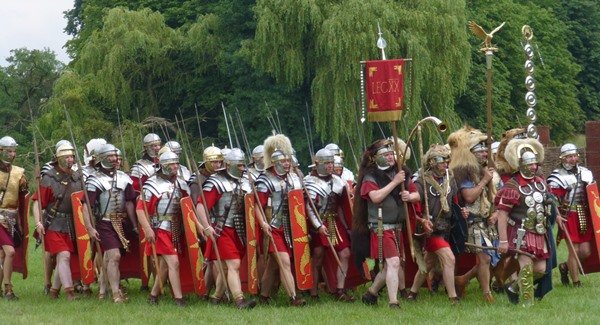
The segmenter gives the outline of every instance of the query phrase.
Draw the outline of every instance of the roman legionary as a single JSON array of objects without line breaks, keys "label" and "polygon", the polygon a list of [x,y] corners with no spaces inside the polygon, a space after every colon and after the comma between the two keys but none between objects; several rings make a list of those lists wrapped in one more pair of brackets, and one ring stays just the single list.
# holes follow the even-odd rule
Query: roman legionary
[{"label": "roman legionary", "polygon": [[[364,304],[373,305],[377,303],[379,290],[386,286],[388,294],[390,308],[399,308],[398,295],[398,289],[404,290],[404,271],[401,266],[405,256],[401,230],[404,223],[408,221],[409,216],[405,215],[404,202],[416,202],[420,200],[416,187],[409,177],[411,173],[403,167],[398,171],[393,141],[388,138],[376,141],[368,147],[363,156],[360,168],[355,197],[354,210],[352,249],[356,257],[355,263],[359,266],[367,255],[383,263],[383,267],[377,274],[372,284],[361,298]],[[368,247],[369,252],[365,255],[364,247]],[[401,190],[403,182],[405,190]],[[360,239],[367,235],[366,240]]]},{"label": "roman legionary", "polygon": [[184,234],[180,202],[181,198],[189,195],[189,188],[186,182],[178,177],[179,165],[179,157],[174,153],[169,151],[162,154],[159,159],[160,168],[158,172],[149,178],[144,185],[142,193],[136,205],[136,211],[139,224],[143,229],[146,240],[146,255],[151,256],[155,251],[158,256],[160,268],[148,299],[149,304],[157,304],[162,285],[167,275],[175,302],[177,306],[185,306],[182,289],[180,271],[189,272],[184,266],[186,259],[185,255]]},{"label": "roman legionary", "polygon": [[[498,218],[499,248],[500,253],[517,253],[520,270],[518,280],[506,286],[506,292],[510,302],[516,304],[520,300],[525,306],[533,304],[534,298],[534,280],[538,281],[543,277],[551,281],[551,269],[547,265],[547,260],[553,255],[553,249],[549,242],[548,232],[552,231],[550,225],[552,209],[550,196],[544,179],[538,176],[539,165],[543,160],[544,153],[542,145],[535,139],[516,139],[509,142],[505,151],[505,156],[511,167],[520,171],[512,176],[497,193],[495,200],[496,213]],[[536,290],[535,297],[541,299],[545,293],[540,294]]]},{"label": "roman legionary", "polygon": [[411,290],[408,295],[408,300],[415,300],[419,289],[429,273],[433,270],[436,264],[436,257],[441,267],[444,284],[449,298],[452,304],[456,304],[458,300],[455,289],[454,282],[455,258],[450,245],[450,232],[455,220],[453,205],[457,205],[457,186],[452,174],[448,169],[450,150],[444,145],[434,144],[425,154],[422,160],[424,164],[422,173],[416,181],[421,199],[421,205],[423,209],[427,208],[427,213],[423,212],[422,218],[417,218],[426,234],[422,240],[425,253],[425,269],[416,273]]},{"label": "roman legionary", "polygon": [[158,164],[158,153],[161,148],[161,140],[159,136],[153,133],[148,133],[143,139],[144,154],[141,158],[133,164],[130,171],[130,175],[133,181],[133,186],[136,192],[140,192],[147,179],[155,174],[159,167]]},{"label": "roman legionary", "polygon": [[[224,159],[225,168],[211,175],[204,184],[203,189],[205,202],[199,202],[199,206],[204,204],[213,217],[210,223],[203,206],[198,211],[200,219],[204,225],[205,234],[215,240],[226,274],[226,279],[220,279],[221,274],[218,275],[217,287],[212,299],[217,302],[224,299],[225,287],[221,281],[226,281],[234,301],[238,309],[251,309],[257,303],[253,300],[246,300],[243,295],[240,277],[240,265],[246,249],[246,232],[244,198],[251,190],[248,179],[242,176],[245,169],[245,154],[239,149],[234,147]],[[207,244],[205,259],[218,263],[216,251],[211,240]]]},{"label": "roman legionary", "polygon": [[75,159],[75,149],[69,144],[62,144],[55,153],[57,164],[43,175],[38,192],[34,195],[33,200],[39,200],[43,210],[43,216],[39,215],[38,209],[33,209],[38,235],[44,237],[44,247],[47,252],[56,259],[56,268],[54,278],[48,295],[54,299],[58,298],[59,291],[62,285],[69,301],[75,299],[72,274],[70,266],[71,255],[76,253],[74,245],[75,236],[74,231],[73,207],[70,199],[73,192],[82,191],[81,179],[82,175],[80,171],[76,172],[72,170]]},{"label": "roman legionary", "polygon": [[[15,259],[19,259],[22,261],[27,258],[26,252],[23,248],[24,235],[29,229],[24,229],[25,223],[27,217],[25,212],[26,208],[25,204],[28,192],[26,179],[24,175],[24,169],[12,164],[16,156],[16,148],[18,145],[12,137],[5,136],[0,139],[0,263],[2,271],[0,275],[0,281],[3,285],[3,294],[5,299],[10,300],[14,300],[18,298],[13,291],[12,278],[13,268]],[[18,253],[15,249],[21,248]]]},{"label": "roman legionary", "polygon": [[[291,171],[292,165],[292,148],[290,140],[284,135],[279,134],[268,137],[264,143],[265,170],[255,182],[260,204],[267,215],[262,217],[261,210],[257,208],[256,214],[261,219],[260,223],[265,236],[272,237],[273,242],[269,243],[268,253],[275,254],[268,261],[261,280],[261,288],[260,299],[264,302],[268,302],[274,281],[274,276],[278,266],[281,281],[289,297],[292,306],[305,306],[306,300],[297,297],[295,281],[292,272],[292,260],[293,256],[292,243],[291,224],[289,207],[288,192],[295,189],[301,189],[301,181],[297,174]],[[280,261],[281,265],[277,265]]]},{"label": "roman legionary", "polygon": [[333,174],[334,155],[329,149],[323,148],[314,154],[315,169],[304,179],[307,194],[313,202],[317,211],[313,210],[307,199],[306,209],[308,217],[317,233],[313,233],[311,237],[311,244],[313,256],[313,263],[314,285],[311,291],[311,296],[318,297],[318,289],[319,277],[326,252],[326,248],[332,245],[337,253],[341,266],[337,268],[336,280],[337,284],[335,295],[336,299],[342,301],[351,302],[355,299],[345,291],[345,281],[348,270],[350,255],[350,248],[349,227],[344,216],[341,205],[343,195],[347,195],[346,191],[346,183],[338,176]]},{"label": "roman legionary", "polygon": [[100,138],[92,139],[85,145],[84,158],[83,172],[84,180],[87,179],[88,176],[96,171],[97,161],[97,150],[103,145],[107,144],[107,140]]},{"label": "roman legionary", "polygon": [[[175,153],[179,156],[181,157],[182,149],[181,145],[177,142],[172,140],[167,142],[166,142],[163,148],[167,148]],[[180,165],[180,169],[178,173],[179,177],[183,178],[186,182],[187,181],[191,178],[191,173],[189,169],[185,165],[181,164]],[[159,153],[163,153],[161,152],[159,151]]]},{"label": "roman legionary", "polygon": [[[196,211],[200,211],[202,207],[197,204],[199,201],[201,188],[206,180],[217,171],[223,169],[223,155],[220,149],[213,144],[205,149],[203,152],[203,161],[198,165],[198,169],[191,176],[188,182],[190,188],[192,201],[196,206]],[[208,299],[210,291],[211,291],[215,284],[215,274],[219,273],[214,269],[212,263],[207,260],[204,264],[205,268],[204,277],[205,285],[207,289],[207,295],[203,298]],[[201,243],[205,256],[206,254],[206,244],[203,240]]]},{"label": "roman legionary", "polygon": [[344,181],[353,184],[355,181],[354,173],[344,166],[344,154],[340,147],[336,144],[335,143],[331,143],[327,145],[326,144],[325,148],[331,151],[334,155],[335,156],[340,158],[341,160],[342,168],[342,172],[340,176]]},{"label": "roman legionary", "polygon": [[250,177],[252,182],[255,181],[264,170],[264,145],[257,145],[252,151],[252,155],[251,157],[252,161],[249,165],[247,171],[251,175]]},{"label": "roman legionary", "polygon": [[86,213],[86,226],[91,237],[98,241],[104,253],[102,269],[100,278],[99,299],[103,300],[106,295],[106,278],[112,291],[112,298],[115,303],[122,303],[127,300],[119,288],[120,274],[120,263],[122,254],[130,251],[130,243],[138,240],[134,232],[137,232],[135,212],[135,204],[136,194],[133,188],[133,182],[130,177],[119,169],[119,162],[117,154],[117,148],[111,144],[104,144],[95,152],[98,163],[95,172],[89,175],[86,181],[86,189],[88,193],[89,203],[93,208],[95,223],[88,222]]},{"label": "roman legionary", "polygon": [[[452,158],[449,166],[455,177],[456,182],[459,188],[459,205],[465,207],[467,213],[468,235],[466,241],[472,245],[492,247],[497,239],[497,227],[489,222],[491,206],[499,177],[493,180],[495,173],[493,168],[487,166],[488,154],[486,144],[487,136],[479,130],[466,126],[448,136],[448,141],[451,150]],[[470,270],[462,276],[458,276],[455,280],[458,296],[462,296],[465,287],[471,278],[477,276],[482,290],[484,300],[489,303],[493,303],[494,299],[490,290],[490,265],[495,265],[500,257],[492,251],[466,246],[466,252],[477,254],[477,264]],[[493,186],[489,183],[494,181]]]},{"label": "roman legionary", "polygon": [[[561,218],[565,225],[573,245],[578,258],[582,262],[591,255],[593,248],[592,244],[593,234],[593,227],[587,198],[586,197],[586,186],[594,182],[594,178],[591,171],[585,167],[579,164],[579,155],[577,147],[574,144],[568,143],[562,146],[560,150],[560,157],[561,161],[560,166],[551,173],[547,180],[551,191],[558,199],[560,203],[560,210]],[[560,263],[559,268],[561,276],[561,281],[563,285],[569,285],[569,272],[573,282],[573,286],[577,287],[581,286],[579,275],[579,270],[576,257],[570,249],[566,263]]]}]

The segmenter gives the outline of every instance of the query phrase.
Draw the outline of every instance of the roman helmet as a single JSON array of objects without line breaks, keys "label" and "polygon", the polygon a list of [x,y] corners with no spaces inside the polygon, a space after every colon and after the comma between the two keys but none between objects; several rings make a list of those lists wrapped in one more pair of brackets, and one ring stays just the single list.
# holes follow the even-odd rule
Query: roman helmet
[{"label": "roman helmet", "polygon": [[333,171],[327,171],[326,163],[334,163],[334,155],[332,151],[326,148],[318,150],[315,154],[314,159],[316,166],[316,171],[319,176],[330,176]]},{"label": "roman helmet", "polygon": [[66,170],[70,170],[73,165],[72,163],[68,163],[65,159],[69,156],[71,156],[75,157],[75,150],[73,146],[69,143],[60,146],[56,149],[55,156],[57,160],[59,167]]},{"label": "roman helmet", "polygon": [[252,161],[254,164],[254,168],[258,171],[264,171],[264,146],[262,145],[257,145],[252,151]]},{"label": "roman helmet", "polygon": [[226,171],[228,175],[236,179],[241,179],[243,172],[243,170],[240,170],[239,165],[245,165],[245,160],[246,158],[244,153],[241,149],[237,148],[233,148],[224,158],[224,162],[226,166]]},{"label": "roman helmet", "polygon": [[111,170],[116,168],[116,163],[118,160],[118,149],[114,145],[110,144],[104,144],[99,148],[95,150],[96,160],[97,158],[97,164],[100,163],[103,168],[106,169]]},{"label": "roman helmet", "polygon": [[5,136],[1,138],[0,139],[0,159],[1,159],[3,163],[10,165],[14,159],[14,156],[9,153],[7,149],[15,149],[18,145],[14,138],[13,138],[9,136]]},{"label": "roman helmet", "polygon": [[171,165],[171,164],[175,163],[179,164],[179,156],[175,153],[171,151],[168,151],[160,155],[159,159],[159,163],[161,167],[162,173],[168,176],[173,176],[177,175],[179,168],[178,164],[174,169]]},{"label": "roman helmet", "polygon": [[213,170],[213,168],[211,162],[218,161],[223,161],[223,155],[221,149],[220,149],[213,144],[205,149],[203,152],[204,167],[209,173],[213,173],[217,170]]},{"label": "roman helmet", "polygon": [[158,153],[153,149],[153,146],[157,144],[160,145],[161,143],[161,139],[157,134],[153,133],[148,133],[150,134],[145,135],[143,139],[143,144],[145,152],[147,153],[149,157],[154,158],[156,157]]}]

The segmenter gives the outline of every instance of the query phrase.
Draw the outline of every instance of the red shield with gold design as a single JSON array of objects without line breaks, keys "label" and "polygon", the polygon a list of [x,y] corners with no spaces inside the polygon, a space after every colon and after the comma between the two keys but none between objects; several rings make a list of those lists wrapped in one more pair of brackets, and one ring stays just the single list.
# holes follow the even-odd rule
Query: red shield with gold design
[{"label": "red shield with gold design", "polygon": [[29,238],[29,227],[28,223],[29,209],[29,203],[30,197],[28,193],[22,200],[19,200],[18,213],[18,219],[19,228],[23,236],[21,245],[19,247],[15,247],[15,253],[13,261],[13,271],[21,273],[24,279],[26,279],[28,275],[27,261],[27,257]]},{"label": "red shield with gold design", "polygon": [[204,295],[206,292],[206,288],[202,268],[203,270],[204,259],[199,244],[195,220],[197,219],[194,206],[190,196],[181,199],[180,201],[183,221],[185,238],[185,242],[189,264],[191,268],[193,287],[194,285],[194,292],[198,295]]},{"label": "red shield with gold design", "polygon": [[294,269],[297,286],[299,290],[309,290],[313,285],[313,279],[311,258],[308,233],[307,222],[304,199],[302,190],[298,189],[288,192],[292,245],[294,256]]},{"label": "red shield with gold design", "polygon": [[71,194],[71,199],[73,211],[74,224],[76,240],[76,248],[77,246],[79,264],[81,275],[81,281],[85,284],[89,285],[95,281],[95,273],[92,255],[93,255],[92,248],[92,244],[84,222],[83,206],[82,202],[84,195],[84,191],[78,191]]},{"label": "red shield with gold design", "polygon": [[246,234],[246,253],[242,261],[242,264],[240,268],[240,278],[244,277],[246,279],[242,279],[242,284],[244,291],[250,294],[257,294],[258,292],[257,252],[258,238],[258,227],[255,215],[255,200],[253,194],[247,194],[244,196],[245,210]]},{"label": "red shield with gold design", "polygon": [[593,183],[586,187],[589,210],[591,216],[593,231],[593,235],[591,243],[591,255],[586,259],[582,263],[583,268],[586,273],[600,272],[600,194],[598,190],[597,183]]}]

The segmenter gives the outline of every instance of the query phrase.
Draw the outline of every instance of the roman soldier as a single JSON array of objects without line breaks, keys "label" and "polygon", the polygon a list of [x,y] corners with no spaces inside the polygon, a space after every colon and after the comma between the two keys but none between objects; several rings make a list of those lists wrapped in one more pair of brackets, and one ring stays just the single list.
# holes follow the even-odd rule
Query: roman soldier
[{"label": "roman soldier", "polygon": [[420,197],[422,209],[428,209],[423,212],[422,218],[417,218],[426,235],[421,239],[425,254],[425,269],[417,271],[411,288],[407,298],[415,301],[419,290],[428,275],[434,268],[437,260],[441,266],[444,284],[449,298],[452,304],[456,304],[458,299],[455,289],[454,281],[455,257],[452,251],[449,238],[451,230],[454,226],[453,205],[457,205],[457,185],[452,174],[447,168],[450,161],[450,150],[443,145],[435,144],[430,147],[423,157],[423,169],[416,182]]},{"label": "roman soldier", "polygon": [[167,275],[176,305],[181,307],[185,306],[182,289],[180,271],[189,271],[182,267],[186,259],[183,241],[183,230],[182,213],[180,203],[181,198],[189,195],[189,188],[186,182],[178,177],[179,165],[179,157],[174,153],[169,151],[162,154],[159,159],[160,169],[145,182],[136,206],[136,211],[139,224],[143,229],[146,240],[145,254],[151,257],[155,252],[159,260],[159,269],[153,286],[148,298],[148,302],[153,305],[157,304],[162,285]]},{"label": "roman soldier", "polygon": [[304,180],[305,187],[310,200],[314,201],[315,212],[307,200],[306,208],[307,214],[316,232],[312,234],[311,239],[313,262],[314,285],[311,291],[311,296],[318,297],[319,276],[325,255],[325,249],[333,244],[341,265],[337,270],[336,278],[337,284],[335,295],[336,299],[342,301],[351,302],[355,300],[345,289],[345,281],[348,270],[350,255],[350,248],[349,227],[344,216],[341,205],[342,195],[346,195],[346,183],[338,176],[333,174],[334,155],[329,149],[323,148],[315,153],[314,160],[315,168]]},{"label": "roman soldier", "polygon": [[85,213],[86,226],[91,237],[99,242],[103,252],[103,263],[100,278],[99,299],[103,300],[106,296],[106,278],[112,292],[112,298],[114,303],[122,303],[127,300],[119,288],[120,274],[120,263],[122,254],[130,251],[130,243],[137,240],[137,225],[135,214],[135,204],[136,194],[133,188],[133,182],[130,177],[119,169],[119,163],[116,146],[109,144],[103,144],[95,153],[97,160],[97,170],[88,176],[86,183],[86,189],[88,193],[89,203],[93,210],[95,223],[90,223]]},{"label": "roman soldier", "polygon": [[96,171],[97,159],[97,150],[103,145],[107,144],[107,140],[100,138],[95,139],[91,139],[85,146],[84,155],[84,164],[82,167],[83,171],[84,181],[90,175]]},{"label": "roman soldier", "polygon": [[[561,162],[559,168],[553,170],[547,180],[550,190],[558,199],[560,203],[560,207],[561,221],[564,222],[566,230],[573,244],[575,252],[570,251],[566,262],[559,264],[559,269],[561,276],[561,281],[563,285],[569,285],[569,272],[575,287],[581,286],[577,261],[577,257],[582,262],[591,255],[592,251],[593,228],[586,192],[587,185],[595,182],[592,172],[585,167],[579,164],[579,156],[578,149],[574,144],[568,143],[562,146],[560,150],[560,156]],[[565,233],[561,235],[565,238]],[[573,253],[577,254],[576,258]]]},{"label": "roman soldier", "polygon": [[[179,156],[181,157],[182,149],[181,145],[177,142],[172,140],[166,142],[162,150],[166,148],[167,148],[175,153]],[[180,169],[178,173],[179,177],[183,178],[187,183],[191,177],[191,173],[189,169],[185,165],[181,164],[180,165]],[[163,153],[159,151],[159,154]]]},{"label": "roman soldier", "polygon": [[479,130],[466,126],[451,134],[448,138],[452,156],[449,168],[453,173],[459,189],[459,205],[464,207],[467,216],[468,233],[466,242],[476,246],[466,246],[466,252],[478,255],[476,265],[467,272],[455,279],[458,296],[462,296],[465,287],[471,278],[477,276],[483,293],[484,300],[488,303],[493,303],[495,300],[490,290],[490,265],[495,266],[500,257],[494,251],[477,248],[482,246],[493,247],[497,237],[497,228],[493,221],[490,221],[490,209],[499,179],[493,168],[487,165],[488,155],[486,144],[487,136]]},{"label": "roman soldier", "polygon": [[[200,196],[200,192],[205,181],[213,174],[217,171],[223,169],[223,155],[220,149],[213,144],[205,149],[203,152],[203,162],[200,163],[197,170],[193,173],[188,181],[192,200],[196,207],[196,211],[200,211],[202,207],[198,205]],[[212,263],[207,260],[204,265],[205,265],[204,279],[207,290],[209,294],[215,283],[215,276],[218,272],[213,267]],[[205,242],[201,242],[204,253],[206,256],[206,247]],[[208,294],[204,298],[208,299]]]},{"label": "roman soldier", "polygon": [[[510,302],[516,304],[520,301],[526,306],[534,303],[534,284],[544,277],[551,282],[551,269],[546,263],[553,253],[549,240],[548,233],[552,231],[550,225],[552,209],[551,200],[546,183],[538,174],[539,164],[543,162],[544,155],[543,146],[535,139],[514,139],[506,145],[505,157],[512,168],[519,170],[504,185],[498,192],[494,201],[498,222],[499,244],[498,249],[501,254],[516,253],[520,268],[518,280],[506,286],[506,292]],[[541,299],[545,293],[535,292],[535,298]]]},{"label": "roman soldier", "polygon": [[[404,223],[408,221],[409,216],[405,215],[404,202],[410,203],[418,202],[420,198],[415,185],[410,179],[411,173],[404,166],[398,171],[393,141],[389,139],[382,139],[376,141],[368,147],[363,156],[359,172],[355,197],[352,246],[353,253],[356,257],[355,264],[360,265],[367,256],[382,262],[384,267],[378,272],[370,286],[362,297],[363,304],[376,305],[379,291],[386,285],[387,289],[390,308],[399,308],[398,295],[399,289],[404,291],[404,271],[401,265],[404,259],[404,252],[401,229]],[[368,248],[369,252],[365,254],[364,250]]]},{"label": "roman soldier", "polygon": [[140,192],[146,180],[155,174],[159,168],[158,163],[158,153],[161,148],[161,140],[159,136],[153,133],[148,133],[143,139],[144,152],[141,158],[133,164],[130,171],[130,175],[133,181],[133,186],[136,192]]},{"label": "roman soldier", "polygon": [[340,176],[345,182],[350,182],[348,183],[352,184],[355,182],[355,178],[353,173],[349,169],[344,166],[343,167],[344,159],[344,154],[340,147],[336,144],[335,143],[331,143],[327,145],[324,148],[330,150],[334,155],[335,156],[341,158],[342,168],[342,172]]},{"label": "roman soldier", "polygon": [[18,299],[13,290],[12,277],[14,262],[16,258],[22,261],[27,257],[26,252],[23,248],[24,233],[29,230],[24,228],[27,216],[22,209],[26,209],[25,201],[26,203],[28,193],[27,182],[25,177],[23,168],[13,165],[13,162],[16,156],[16,148],[18,145],[12,137],[5,136],[0,139],[0,263],[2,271],[0,274],[0,281],[3,285],[3,294],[5,299],[10,300],[14,300]]},{"label": "roman soldier", "polygon": [[264,171],[264,145],[257,145],[252,151],[252,155],[251,157],[252,161],[248,167],[247,172],[251,174],[251,180],[252,182],[257,179],[260,174]]},{"label": "roman soldier", "polygon": [[53,299],[58,298],[59,291],[62,285],[69,301],[75,299],[72,274],[70,266],[71,255],[77,253],[73,243],[75,239],[74,231],[73,210],[70,198],[72,193],[83,190],[81,183],[82,172],[75,172],[72,168],[75,161],[75,148],[69,144],[62,144],[56,151],[55,156],[57,163],[42,176],[39,191],[34,195],[33,200],[39,200],[44,211],[40,217],[38,209],[33,209],[38,235],[44,237],[44,247],[47,252],[56,259],[56,268],[53,282],[49,291],[49,296]]},{"label": "roman soldier", "polygon": [[289,297],[291,306],[304,306],[306,301],[296,296],[296,287],[294,278],[292,274],[292,256],[293,258],[291,227],[288,193],[293,190],[302,188],[300,179],[297,174],[291,171],[292,165],[292,148],[290,139],[281,134],[268,137],[264,143],[264,151],[265,169],[255,182],[256,190],[258,194],[259,202],[267,216],[262,216],[261,211],[257,206],[256,213],[260,220],[261,228],[268,238],[272,237],[267,252],[274,255],[268,260],[265,271],[262,276],[260,298],[264,302],[268,302],[274,282],[274,276],[278,267],[281,281]]},{"label": "roman soldier", "polygon": [[234,301],[238,309],[251,309],[256,305],[256,301],[245,299],[242,290],[240,275],[240,266],[242,258],[245,254],[246,240],[246,232],[244,198],[245,194],[251,193],[251,189],[247,178],[243,177],[245,166],[245,154],[239,149],[234,147],[224,159],[225,167],[210,176],[204,184],[203,189],[205,202],[199,202],[198,205],[204,205],[213,217],[210,222],[203,206],[198,209],[199,218],[204,225],[206,235],[215,240],[217,247],[213,247],[213,241],[208,241],[205,258],[217,264],[217,248],[220,253],[219,257],[224,264],[222,268],[226,270],[226,279],[222,279],[219,272],[216,291],[211,299],[216,302],[224,300],[225,287],[221,281],[226,281]]}]

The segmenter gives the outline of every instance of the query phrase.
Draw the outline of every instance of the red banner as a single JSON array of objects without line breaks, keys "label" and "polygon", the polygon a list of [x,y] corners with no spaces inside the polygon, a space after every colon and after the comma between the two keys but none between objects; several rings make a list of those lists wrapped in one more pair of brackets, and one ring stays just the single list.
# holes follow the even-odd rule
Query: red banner
[{"label": "red banner", "polygon": [[185,241],[186,248],[192,275],[192,280],[195,293],[200,296],[206,294],[206,288],[204,279],[203,268],[204,260],[200,249],[196,227],[196,222],[195,224],[196,216],[194,206],[190,197],[189,196],[181,199],[181,207],[184,227]]},{"label": "red banner", "polygon": [[308,290],[312,288],[314,279],[313,276],[309,241],[304,199],[303,194],[303,190],[297,189],[288,192],[288,198],[290,217],[290,221],[294,258],[293,258],[296,282],[298,290]]},{"label": "red banner", "polygon": [[404,59],[397,59],[395,60],[385,60],[367,61],[365,65],[365,80],[368,120],[374,122],[395,121],[400,120],[403,106],[404,88]]},{"label": "red banner", "polygon": [[94,265],[92,257],[92,251],[93,249],[90,237],[85,226],[83,212],[83,206],[82,202],[84,195],[84,191],[79,191],[71,194],[71,199],[73,210],[74,224],[76,240],[81,276],[81,280],[84,284],[89,285],[95,281],[95,274]]}]

